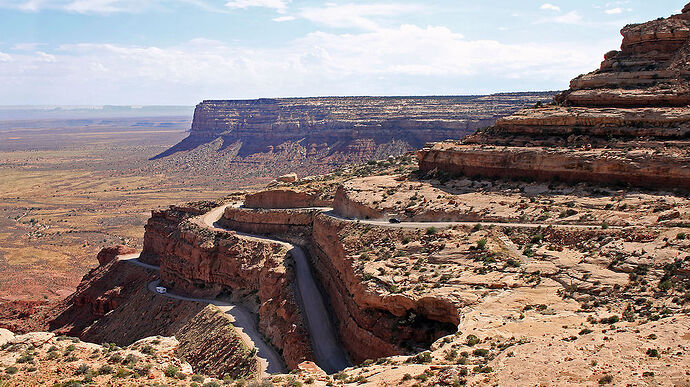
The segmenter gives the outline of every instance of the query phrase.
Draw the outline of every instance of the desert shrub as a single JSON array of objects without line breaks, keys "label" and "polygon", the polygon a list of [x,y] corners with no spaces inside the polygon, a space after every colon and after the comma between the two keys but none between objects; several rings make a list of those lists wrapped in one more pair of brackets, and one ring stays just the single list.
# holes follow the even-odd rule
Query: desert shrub
[{"label": "desert shrub", "polygon": [[124,360],[122,356],[118,353],[114,353],[116,354],[111,355],[108,361],[114,363],[120,363]]},{"label": "desert shrub", "polygon": [[680,233],[678,234],[677,234],[676,238],[679,240],[685,240],[686,238],[686,233]]},{"label": "desert shrub", "polygon": [[471,334],[467,336],[466,340],[466,344],[469,346],[473,346],[479,343],[480,341],[480,339],[475,335]]},{"label": "desert shrub", "polygon": [[483,239],[478,240],[476,245],[479,250],[483,250],[485,249],[487,244],[487,239],[485,238],[481,238]]},{"label": "desert shrub", "polygon": [[152,365],[150,364],[145,364],[145,365],[135,368],[134,372],[138,375],[141,376],[146,376],[149,374],[152,367]]},{"label": "desert shrub", "polygon": [[651,348],[647,349],[646,353],[649,357],[653,357],[660,358],[660,355],[657,349],[656,349]]},{"label": "desert shrub", "polygon": [[131,375],[132,375],[133,372],[126,368],[119,368],[115,375],[116,378],[125,378]]},{"label": "desert shrub", "polygon": [[91,369],[88,365],[84,364],[82,364],[76,369],[75,373],[78,375],[83,375],[88,373],[92,370]]},{"label": "desert shrub", "polygon": [[140,359],[136,355],[132,354],[128,354],[125,358],[123,362],[129,366],[132,366],[136,364]]},{"label": "desert shrub", "polygon": [[665,280],[661,282],[660,282],[658,286],[659,290],[660,290],[665,292],[672,289],[673,287],[673,283],[669,280]]},{"label": "desert shrub", "polygon": [[407,360],[408,363],[415,363],[419,364],[428,363],[432,361],[432,356],[431,352],[427,351],[420,353],[415,356]]},{"label": "desert shrub", "polygon": [[435,227],[434,228],[433,226],[426,229],[426,235],[435,235],[438,231]]},{"label": "desert shrub", "polygon": [[169,365],[164,371],[165,376],[171,378],[176,377],[179,372],[180,372],[179,368],[173,365]]},{"label": "desert shrub", "polygon": [[599,379],[599,384],[602,385],[609,384],[613,382],[613,376],[608,374]]},{"label": "desert shrub", "polygon": [[509,258],[506,263],[509,267],[513,267],[516,268],[521,266],[521,262],[520,261],[513,258]]},{"label": "desert shrub", "polygon": [[476,373],[489,373],[493,372],[493,371],[492,367],[488,366],[480,366],[482,365],[474,367],[473,372]]},{"label": "desert shrub", "polygon": [[14,366],[10,366],[5,369],[5,371],[6,373],[12,375],[17,373],[18,372],[18,368]]},{"label": "desert shrub", "polygon": [[204,381],[206,379],[202,376],[198,375],[192,375],[191,380],[194,382],[196,382],[200,383]]},{"label": "desert shrub", "polygon": [[34,359],[34,356],[31,354],[24,354],[17,359],[16,362],[21,364],[26,363],[32,363]]},{"label": "desert shrub", "polygon": [[485,357],[489,355],[489,350],[485,349],[476,349],[473,351],[473,355],[481,357]]},{"label": "desert shrub", "polygon": [[98,369],[98,373],[101,375],[105,375],[113,373],[113,367],[107,364],[102,366]]},{"label": "desert shrub", "polygon": [[615,315],[609,317],[601,319],[600,322],[602,324],[614,324],[620,321],[620,320],[619,316]]}]

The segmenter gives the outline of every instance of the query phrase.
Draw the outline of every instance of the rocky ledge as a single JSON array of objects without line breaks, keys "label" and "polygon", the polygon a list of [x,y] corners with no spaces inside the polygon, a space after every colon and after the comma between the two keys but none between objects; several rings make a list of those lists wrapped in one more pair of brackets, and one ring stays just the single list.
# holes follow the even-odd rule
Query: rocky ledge
[{"label": "rocky ledge", "polygon": [[570,89],[558,95],[552,104],[545,106],[540,104],[498,120],[495,126],[478,132],[462,140],[428,145],[418,153],[420,169],[426,172],[440,171],[463,175],[547,180],[584,181],[603,183],[622,183],[637,186],[689,189],[690,185],[690,74],[687,70],[690,59],[690,12],[686,6],[682,14],[641,24],[626,26],[621,32],[624,38],[621,50],[607,53],[600,69],[572,80]]}]

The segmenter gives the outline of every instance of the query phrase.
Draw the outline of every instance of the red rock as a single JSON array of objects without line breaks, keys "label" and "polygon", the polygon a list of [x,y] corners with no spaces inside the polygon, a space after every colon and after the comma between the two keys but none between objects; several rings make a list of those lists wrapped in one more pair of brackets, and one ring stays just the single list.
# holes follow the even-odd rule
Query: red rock
[{"label": "red rock", "polygon": [[686,6],[684,14],[628,26],[622,29],[623,41],[620,51],[608,52],[599,70],[575,78],[571,83],[571,88],[555,98],[556,105],[526,109],[501,119],[491,128],[482,130],[460,142],[446,142],[428,146],[418,152],[420,169],[431,174],[436,171],[473,176],[559,180],[573,182],[618,183],[655,188],[675,188],[690,189],[690,87],[688,67],[690,62],[690,20]]},{"label": "red rock", "polygon": [[97,258],[100,265],[103,265],[110,262],[120,255],[134,254],[138,251],[134,248],[129,246],[121,245],[116,246],[103,248],[98,254]]}]

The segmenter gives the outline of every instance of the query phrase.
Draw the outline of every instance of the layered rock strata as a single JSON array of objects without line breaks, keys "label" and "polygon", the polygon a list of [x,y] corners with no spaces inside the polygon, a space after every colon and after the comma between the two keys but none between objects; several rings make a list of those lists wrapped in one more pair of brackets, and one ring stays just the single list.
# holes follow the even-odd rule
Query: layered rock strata
[{"label": "layered rock strata", "polygon": [[329,207],[332,205],[332,200],[327,200],[318,192],[308,192],[298,191],[287,188],[276,188],[246,195],[244,203],[244,207],[251,208],[275,209],[298,208]]},{"label": "layered rock strata", "polygon": [[686,9],[682,14],[641,24],[626,26],[621,32],[624,38],[621,50],[607,53],[600,69],[574,79],[569,90],[558,95],[552,105],[526,109],[498,120],[495,126],[478,132],[460,142],[447,142],[428,145],[418,153],[420,169],[427,172],[438,170],[462,175],[550,180],[555,179],[576,182],[619,183],[654,188],[677,188],[690,189],[690,70],[690,13]]},{"label": "layered rock strata", "polygon": [[[239,231],[267,235],[303,245],[309,251],[314,270],[328,298],[334,313],[334,319],[344,346],[355,362],[406,353],[412,348],[427,348],[440,337],[454,332],[459,321],[458,308],[454,303],[439,297],[422,297],[415,299],[401,295],[381,293],[370,288],[359,278],[356,261],[342,244],[343,237],[352,231],[350,224],[324,214],[317,210],[284,209],[280,210],[264,210],[228,207],[220,223]],[[411,315],[417,316],[417,325],[407,325],[400,323]]]},{"label": "layered rock strata", "polygon": [[522,107],[550,99],[553,93],[523,93],[473,97],[335,97],[212,101],[205,101],[196,106],[190,137],[155,158],[160,158],[191,150],[219,139],[223,142],[221,150],[233,148],[239,143],[239,149],[233,157],[243,159],[253,155],[278,153],[282,149],[294,148],[291,144],[296,144],[305,158],[317,163],[333,163],[362,162],[370,159],[417,149],[427,142],[461,138],[479,128],[492,125],[497,118],[511,113]]},{"label": "layered rock strata", "polygon": [[[187,360],[196,372],[222,377],[229,375],[238,378],[246,377],[258,371],[259,365],[232,325],[230,319],[216,307],[196,302],[173,300],[158,296],[147,289],[148,284],[158,276],[152,271],[114,257],[105,261],[85,276],[74,294],[55,306],[46,315],[40,316],[48,323],[46,329],[56,333],[75,336],[92,343],[115,343],[120,346],[128,346],[142,339],[153,336],[177,337],[181,344],[175,348],[175,355]],[[100,255],[106,256],[116,252],[132,251],[123,247],[105,248]],[[199,340],[200,337],[212,337],[212,340]]]},{"label": "layered rock strata", "polygon": [[190,215],[199,211],[181,211],[179,207],[173,207],[168,210],[154,212],[146,227],[144,256],[149,262],[154,261],[160,264],[162,284],[180,293],[208,297],[223,296],[247,300],[256,304],[259,321],[259,329],[273,346],[280,350],[288,366],[294,368],[303,361],[313,359],[309,337],[296,301],[293,287],[294,275],[287,250],[283,245],[240,236],[234,233],[208,229],[190,220]]}]

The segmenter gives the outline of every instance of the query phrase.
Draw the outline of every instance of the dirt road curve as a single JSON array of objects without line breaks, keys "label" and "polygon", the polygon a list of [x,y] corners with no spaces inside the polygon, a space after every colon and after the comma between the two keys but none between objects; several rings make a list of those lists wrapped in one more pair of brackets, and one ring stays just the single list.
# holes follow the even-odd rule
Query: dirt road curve
[{"label": "dirt road curve", "polygon": [[[186,297],[170,293],[161,294],[156,291],[156,287],[160,284],[160,280],[156,280],[148,284],[148,289],[159,296],[179,300],[203,303],[214,305],[229,316],[240,337],[247,347],[252,348],[257,348],[257,355],[260,365],[262,378],[268,374],[273,374],[284,373],[286,369],[281,357],[264,339],[257,329],[254,315],[242,306],[213,299],[207,299]],[[160,271],[159,267],[143,263],[138,260],[139,254],[131,254],[133,255],[119,256],[119,260],[125,260],[133,264],[153,270]]]},{"label": "dirt road curve", "polygon": [[[278,243],[288,248],[295,262],[295,268],[297,279],[297,288],[307,323],[317,364],[328,373],[334,373],[350,366],[350,362],[346,353],[339,342],[337,334],[330,318],[326,304],[313,276],[309,262],[304,252],[300,247],[278,240],[260,236],[238,233],[243,238]],[[222,216],[226,207],[234,204],[219,207],[202,216],[203,225],[216,230],[230,231],[225,229],[217,223]]]}]

